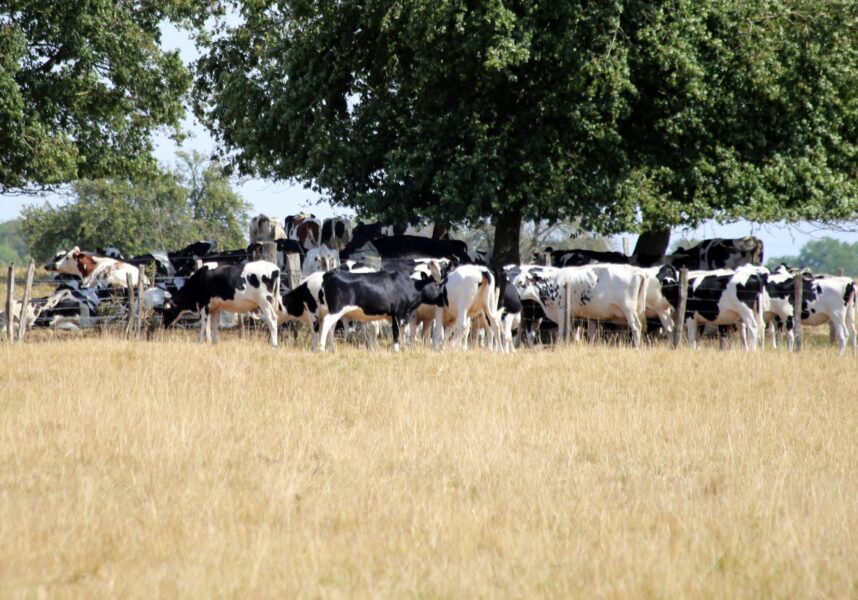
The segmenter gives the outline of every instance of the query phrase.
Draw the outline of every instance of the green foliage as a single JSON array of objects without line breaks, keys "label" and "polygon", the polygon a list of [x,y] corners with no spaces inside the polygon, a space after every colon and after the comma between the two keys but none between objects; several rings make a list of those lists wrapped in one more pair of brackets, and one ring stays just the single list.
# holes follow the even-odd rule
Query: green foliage
[{"label": "green foliage", "polygon": [[0,223],[0,265],[6,265],[10,263],[14,263],[20,265],[24,264],[28,258],[26,243],[21,232],[21,220],[11,220],[6,222]]},{"label": "green foliage", "polygon": [[197,155],[181,154],[181,165],[174,172],[161,174],[142,183],[124,181],[84,180],[74,184],[74,196],[62,206],[30,206],[24,209],[22,227],[31,254],[39,260],[45,260],[60,250],[66,250],[76,245],[90,251],[98,247],[115,246],[128,256],[159,249],[175,249],[201,239],[215,239],[221,248],[243,247],[249,207],[231,188],[217,164],[207,164]]},{"label": "green foliage", "polygon": [[[609,2],[480,2],[351,0],[285,0],[279,4],[235,1],[243,22],[232,27],[221,21],[213,35],[200,36],[203,47],[195,88],[195,112],[222,143],[224,154],[240,172],[309,182],[335,202],[398,222],[415,216],[452,223],[477,223],[490,216],[502,237],[518,235],[522,219],[578,219],[584,229],[606,233],[697,224],[706,219],[801,220],[829,221],[853,217],[858,209],[858,27],[858,3],[848,0],[820,3],[807,0],[721,0],[713,3],[690,0],[616,0]],[[504,253],[519,246],[503,240]]]},{"label": "green foliage", "polygon": [[767,266],[772,269],[783,263],[793,267],[808,267],[815,273],[824,273],[835,274],[840,267],[844,270],[844,274],[854,277],[858,276],[858,243],[848,243],[828,237],[818,239],[807,242],[802,248],[798,256],[774,257],[767,262]]},{"label": "green foliage", "polygon": [[179,123],[185,111],[183,102],[192,78],[176,52],[163,52],[160,47],[160,25],[166,20],[181,24],[200,24],[209,7],[217,8],[207,0],[163,0],[158,2],[103,0],[80,2],[58,2],[54,0],[20,0],[0,5],[0,193],[35,186],[48,186],[84,178],[140,176],[154,169],[151,136],[156,129],[167,125],[179,137]]}]

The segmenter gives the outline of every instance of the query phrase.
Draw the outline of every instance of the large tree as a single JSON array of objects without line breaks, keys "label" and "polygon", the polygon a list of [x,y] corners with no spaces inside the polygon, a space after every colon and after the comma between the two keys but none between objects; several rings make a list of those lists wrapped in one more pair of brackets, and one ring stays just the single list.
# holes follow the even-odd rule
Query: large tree
[{"label": "large tree", "polygon": [[622,1],[604,2],[385,0],[284,0],[278,3],[236,2],[239,24],[220,23],[214,35],[205,35],[195,91],[197,113],[222,143],[222,152],[242,172],[277,178],[298,178],[317,187],[333,201],[394,220],[422,217],[448,222],[472,223],[491,216],[496,229],[495,260],[518,260],[518,236],[522,219],[578,219],[584,228],[605,233],[636,229],[645,231],[642,251],[666,249],[670,225],[694,225],[707,218],[768,220],[839,219],[855,216],[858,125],[858,34],[855,2],[844,0],[817,4],[808,0]]},{"label": "large tree", "polygon": [[82,178],[139,176],[153,171],[152,134],[159,127],[169,127],[177,137],[191,77],[176,52],[165,52],[160,48],[161,26],[167,20],[181,24],[201,24],[211,3],[206,0],[162,0],[157,2],[106,0],[63,1],[49,0],[6,0],[0,3],[0,194],[66,183]]},{"label": "large tree", "polygon": [[47,259],[59,250],[67,250],[75,245],[88,250],[110,246],[116,247],[129,256],[159,249],[164,250],[175,249],[200,239],[214,239],[222,249],[246,246],[245,235],[249,205],[234,192],[218,164],[205,162],[199,155],[182,154],[180,163],[174,170],[138,183],[122,180],[80,180],[72,186],[73,193],[69,201],[59,206],[44,205],[26,207],[23,212],[22,229],[31,255],[40,260]]}]

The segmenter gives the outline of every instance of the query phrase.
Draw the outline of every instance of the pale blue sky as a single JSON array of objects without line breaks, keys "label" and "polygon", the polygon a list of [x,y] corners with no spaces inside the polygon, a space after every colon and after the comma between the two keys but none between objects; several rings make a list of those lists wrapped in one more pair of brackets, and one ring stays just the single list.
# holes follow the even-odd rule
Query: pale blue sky
[{"label": "pale blue sky", "polygon": [[[698,239],[716,237],[739,237],[753,233],[764,241],[766,257],[793,255],[809,240],[829,236],[849,242],[858,242],[858,232],[845,230],[858,228],[858,222],[844,223],[840,231],[825,230],[810,224],[787,226],[774,224],[760,225],[745,222],[723,225],[709,222],[693,230],[674,229],[673,238],[685,237]],[[318,204],[319,196],[301,185],[257,179],[251,179],[235,185],[239,194],[253,206],[252,214],[262,213],[282,217],[305,210],[323,218],[335,215],[350,214],[350,211],[324,203]],[[184,151],[196,150],[205,155],[210,155],[215,147],[215,142],[207,132],[189,113],[184,125],[193,135],[180,146]],[[183,59],[187,64],[197,57],[198,53],[186,34],[167,25],[163,30],[163,42],[166,48],[178,48]],[[44,198],[32,197],[0,197],[0,221],[16,218],[24,205],[43,202]],[[162,134],[156,137],[156,157],[163,163],[169,165],[175,162],[176,144]],[[632,245],[637,236],[630,235]],[[55,203],[57,196],[47,198]],[[622,246],[618,240],[618,250]]]}]

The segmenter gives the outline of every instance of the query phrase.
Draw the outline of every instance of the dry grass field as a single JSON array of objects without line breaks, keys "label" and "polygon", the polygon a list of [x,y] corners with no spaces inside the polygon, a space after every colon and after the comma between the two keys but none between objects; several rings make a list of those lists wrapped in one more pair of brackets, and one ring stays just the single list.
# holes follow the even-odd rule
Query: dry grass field
[{"label": "dry grass field", "polygon": [[794,355],[768,350],[762,353],[576,347],[503,356],[486,353],[368,352],[341,348],[337,355],[315,355],[291,348],[269,349],[260,339],[228,339],[216,347],[197,346],[178,334],[150,343],[98,338],[0,346],[0,595],[7,597],[544,597],[855,597],[858,593],[858,360],[825,348]]}]

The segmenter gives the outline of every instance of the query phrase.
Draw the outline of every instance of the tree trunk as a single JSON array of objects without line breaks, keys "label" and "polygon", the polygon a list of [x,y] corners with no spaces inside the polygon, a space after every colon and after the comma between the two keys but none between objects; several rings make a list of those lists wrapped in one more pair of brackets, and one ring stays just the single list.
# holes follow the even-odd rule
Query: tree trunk
[{"label": "tree trunk", "polygon": [[441,223],[435,222],[433,225],[432,239],[434,240],[449,239],[449,225],[445,223]]},{"label": "tree trunk", "polygon": [[491,261],[493,265],[500,266],[512,263],[519,264],[520,260],[519,249],[519,239],[522,220],[522,211],[520,207],[514,207],[496,217],[495,224],[495,235]]},{"label": "tree trunk", "polygon": [[646,231],[641,234],[635,246],[633,255],[637,257],[637,263],[642,266],[649,266],[657,261],[666,254],[670,239],[670,228],[659,229]]}]

